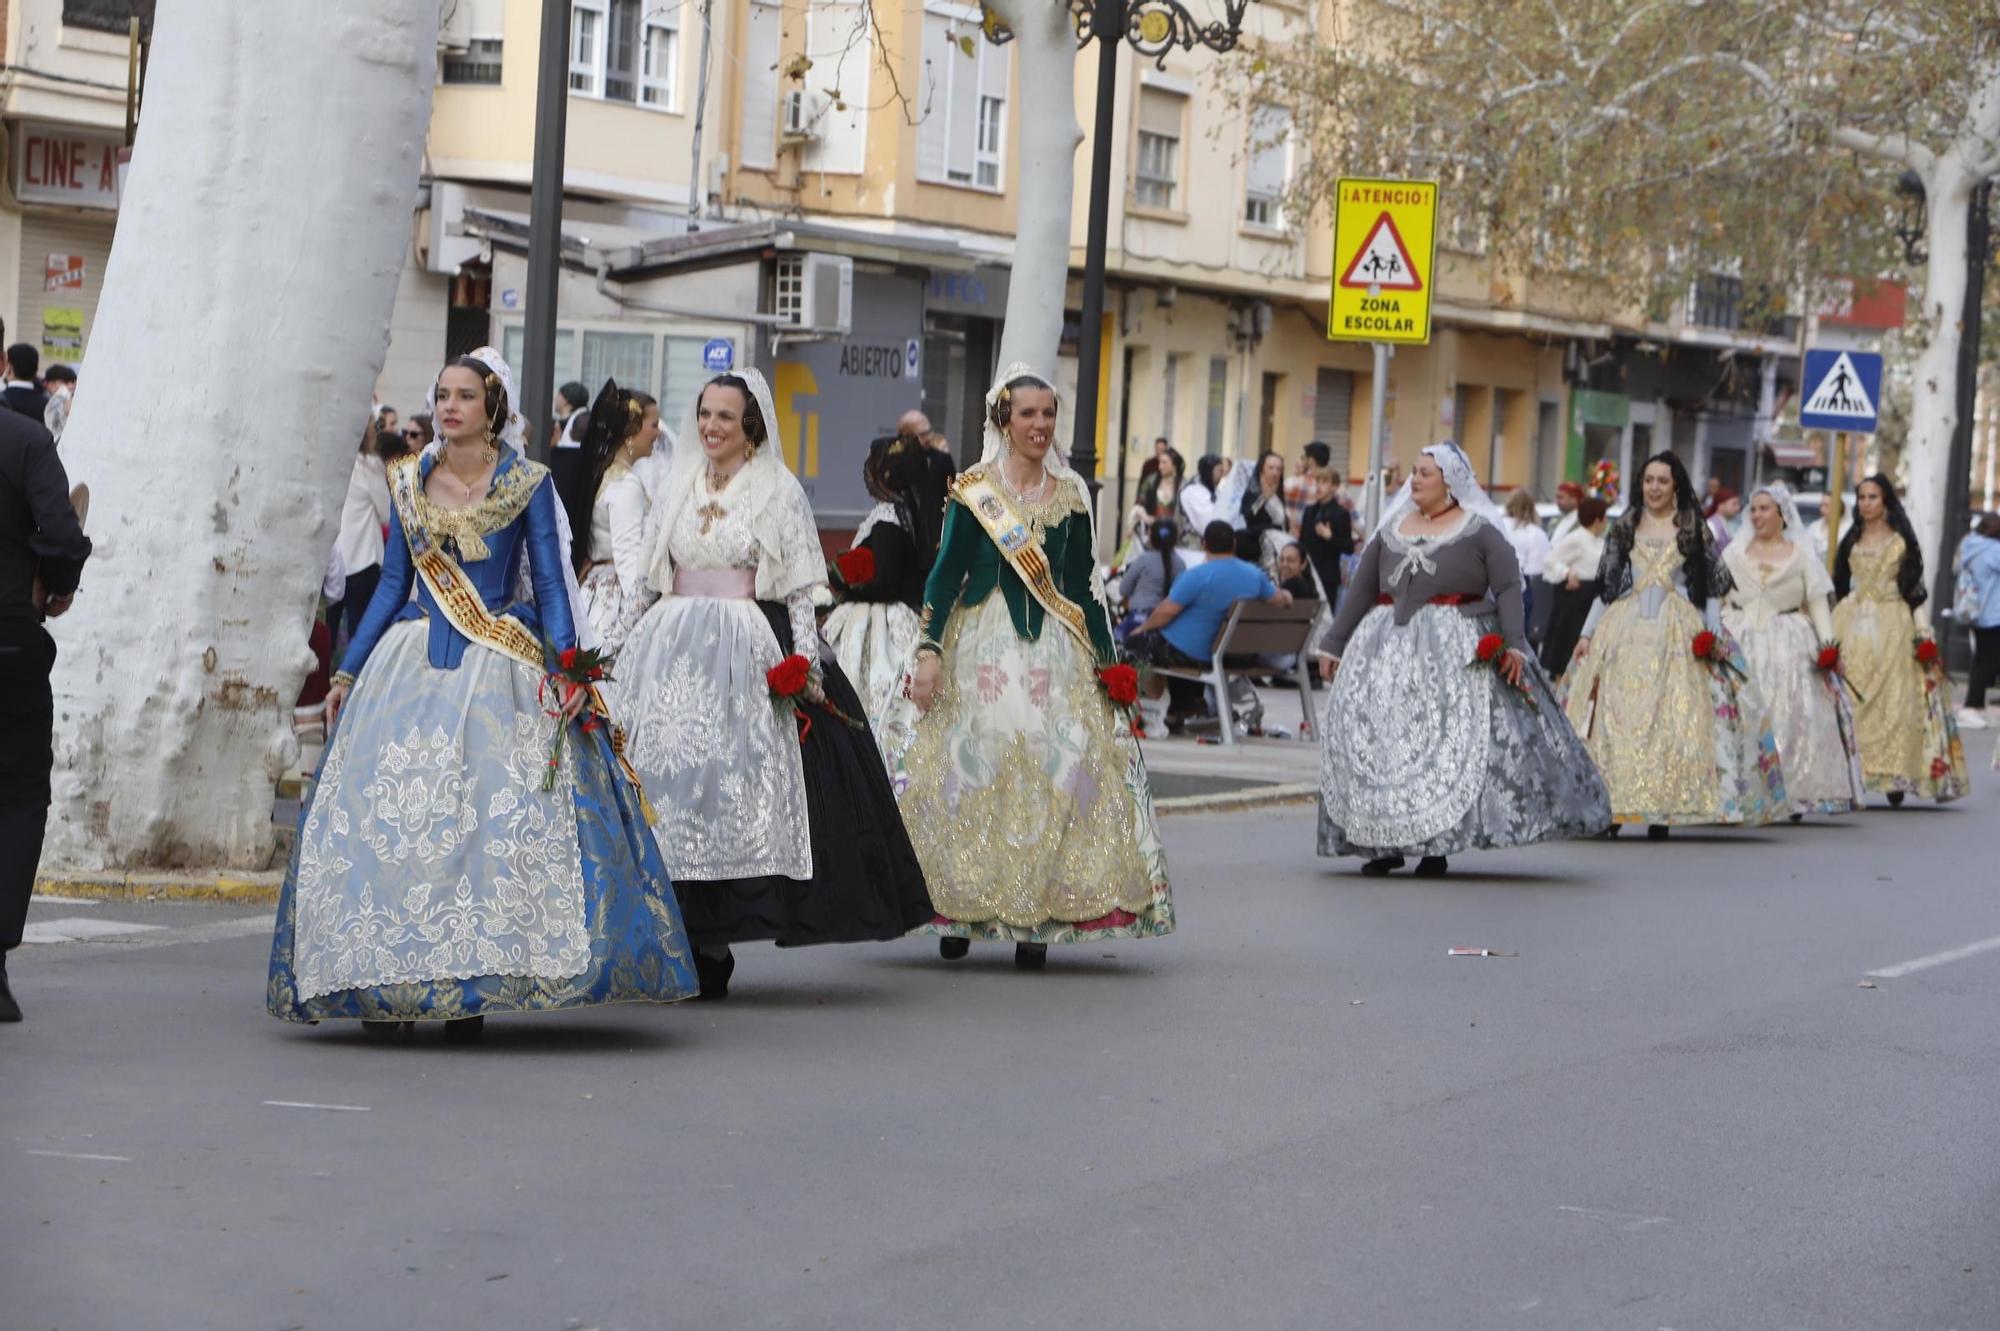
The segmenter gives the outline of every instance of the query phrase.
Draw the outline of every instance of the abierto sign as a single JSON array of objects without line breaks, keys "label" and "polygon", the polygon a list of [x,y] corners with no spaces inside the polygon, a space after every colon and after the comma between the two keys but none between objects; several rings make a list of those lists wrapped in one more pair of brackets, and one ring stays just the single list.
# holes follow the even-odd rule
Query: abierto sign
[{"label": "abierto sign", "polygon": [[116,212],[119,198],[119,156],[123,143],[121,135],[87,133],[68,128],[25,122],[13,126],[13,192],[21,203],[60,205]]},{"label": "abierto sign", "polygon": [[1342,178],[1337,183],[1334,244],[1335,262],[1327,335],[1330,340],[1417,344],[1429,342],[1438,186],[1435,182]]}]

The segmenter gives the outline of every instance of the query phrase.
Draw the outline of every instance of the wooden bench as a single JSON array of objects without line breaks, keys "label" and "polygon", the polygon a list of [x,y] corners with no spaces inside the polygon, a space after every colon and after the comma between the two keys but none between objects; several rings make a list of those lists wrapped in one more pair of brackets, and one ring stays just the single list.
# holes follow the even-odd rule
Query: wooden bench
[{"label": "wooden bench", "polygon": [[1229,677],[1275,673],[1269,665],[1226,665],[1227,658],[1234,656],[1292,655],[1296,658],[1293,672],[1301,701],[1303,727],[1309,730],[1313,723],[1313,701],[1308,650],[1327,605],[1322,601],[1296,601],[1283,607],[1254,599],[1236,600],[1220,629],[1211,650],[1211,663],[1207,670],[1148,666],[1149,672],[1165,677],[1196,681],[1216,691],[1222,743],[1234,744],[1234,722],[1227,689]]}]

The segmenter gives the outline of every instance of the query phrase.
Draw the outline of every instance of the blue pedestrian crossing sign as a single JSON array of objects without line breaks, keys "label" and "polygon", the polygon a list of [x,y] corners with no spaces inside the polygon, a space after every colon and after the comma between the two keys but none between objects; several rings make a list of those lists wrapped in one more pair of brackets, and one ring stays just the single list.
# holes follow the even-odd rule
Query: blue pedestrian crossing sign
[{"label": "blue pedestrian crossing sign", "polygon": [[1802,428],[1872,434],[1877,428],[1883,366],[1881,354],[1841,350],[1807,350],[1802,378],[1807,386],[1801,404],[1799,420]]}]

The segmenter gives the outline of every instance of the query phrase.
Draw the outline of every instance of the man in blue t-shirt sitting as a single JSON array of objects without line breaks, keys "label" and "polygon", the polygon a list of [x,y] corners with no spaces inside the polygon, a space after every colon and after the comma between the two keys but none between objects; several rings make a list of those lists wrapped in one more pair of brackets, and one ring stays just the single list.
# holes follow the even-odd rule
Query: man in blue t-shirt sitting
[{"label": "man in blue t-shirt sitting", "polygon": [[[1232,607],[1238,600],[1257,599],[1276,605],[1290,605],[1292,596],[1277,587],[1259,567],[1235,556],[1235,530],[1229,522],[1216,519],[1203,530],[1206,561],[1178,576],[1164,599],[1126,643],[1134,658],[1144,665],[1199,670],[1210,666],[1215,640]],[[1173,680],[1149,675],[1139,706],[1148,738],[1166,734],[1167,690],[1172,685],[1180,711],[1202,711],[1204,687],[1192,681]]]}]

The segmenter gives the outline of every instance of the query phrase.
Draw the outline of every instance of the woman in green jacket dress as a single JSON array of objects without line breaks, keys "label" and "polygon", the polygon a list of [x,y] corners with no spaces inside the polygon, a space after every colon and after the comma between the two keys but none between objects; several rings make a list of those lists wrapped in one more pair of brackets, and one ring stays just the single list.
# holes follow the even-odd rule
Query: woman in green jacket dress
[{"label": "woman in green jacket dress", "polygon": [[1013,942],[1022,969],[1040,969],[1048,944],[1163,935],[1174,928],[1169,883],[1145,770],[1130,718],[1132,668],[1116,665],[1108,617],[1098,587],[1089,499],[1082,481],[1053,449],[1058,399],[1049,381],[1015,364],[989,394],[985,455],[953,483],[936,564],[926,584],[923,629],[898,733],[889,737],[905,821],[924,869],[938,917],[930,927],[947,959],[965,956],[971,941]]}]

